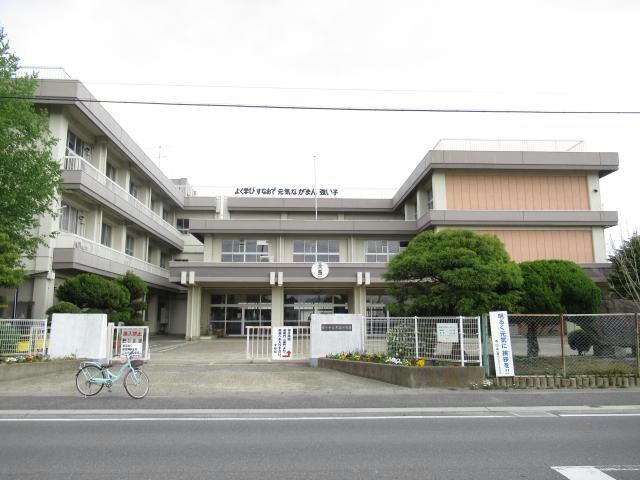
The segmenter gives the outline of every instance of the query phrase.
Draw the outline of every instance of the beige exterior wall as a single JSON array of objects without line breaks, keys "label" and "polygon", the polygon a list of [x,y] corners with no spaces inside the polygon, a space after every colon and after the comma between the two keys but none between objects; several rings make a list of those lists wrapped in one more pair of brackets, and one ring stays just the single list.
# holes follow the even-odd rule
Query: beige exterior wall
[{"label": "beige exterior wall", "polygon": [[594,255],[592,229],[560,230],[511,230],[499,229],[491,230],[473,229],[478,233],[495,235],[503,242],[512,259],[517,262],[544,259],[560,259],[573,261],[579,263],[594,263]]},{"label": "beige exterior wall", "polygon": [[509,174],[505,173],[493,174],[484,173],[476,174],[446,172],[446,204],[448,210],[590,210],[590,198],[587,188],[587,175],[569,175]]}]

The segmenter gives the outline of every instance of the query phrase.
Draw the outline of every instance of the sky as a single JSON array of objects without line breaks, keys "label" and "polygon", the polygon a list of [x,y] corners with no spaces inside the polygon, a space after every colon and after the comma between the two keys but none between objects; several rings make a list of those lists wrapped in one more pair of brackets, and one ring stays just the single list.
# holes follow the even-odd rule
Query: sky
[{"label": "sky", "polygon": [[[412,1],[348,0],[214,0],[198,1],[0,0],[0,23],[22,65],[59,66],[86,85],[99,99],[403,108],[598,110],[640,111],[638,47],[640,43],[640,2],[633,0]],[[391,196],[431,147],[441,138],[508,139],[584,139],[586,151],[614,151],[620,154],[620,170],[602,180],[603,208],[619,211],[621,228],[608,233],[614,238],[640,228],[640,214],[634,194],[640,175],[640,115],[585,115],[314,111],[128,105],[110,104],[105,107],[170,178],[186,177],[201,193],[239,186],[309,186],[314,184],[314,155],[316,159],[318,184],[339,189],[342,195]]]}]

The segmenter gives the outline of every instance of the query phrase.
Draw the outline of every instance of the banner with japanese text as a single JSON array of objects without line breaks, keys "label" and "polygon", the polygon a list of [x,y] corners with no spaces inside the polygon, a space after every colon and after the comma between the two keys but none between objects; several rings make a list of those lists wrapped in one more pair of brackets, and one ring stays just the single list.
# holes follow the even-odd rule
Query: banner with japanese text
[{"label": "banner with japanese text", "polygon": [[512,350],[509,327],[508,315],[506,311],[489,312],[490,319],[491,335],[493,343],[494,362],[496,374],[496,377],[511,377],[515,375]]}]

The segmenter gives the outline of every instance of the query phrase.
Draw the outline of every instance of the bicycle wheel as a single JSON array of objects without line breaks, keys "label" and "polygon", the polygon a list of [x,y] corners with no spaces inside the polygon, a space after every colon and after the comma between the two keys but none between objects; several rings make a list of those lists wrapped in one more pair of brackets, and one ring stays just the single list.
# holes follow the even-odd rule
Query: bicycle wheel
[{"label": "bicycle wheel", "polygon": [[141,369],[133,369],[128,371],[124,378],[124,387],[127,392],[132,398],[139,399],[143,398],[149,392],[149,381],[147,375]]},{"label": "bicycle wheel", "polygon": [[77,372],[76,377],[76,385],[78,392],[85,396],[93,396],[99,393],[104,386],[104,383],[100,383],[90,380],[93,378],[105,378],[104,371],[96,366],[90,365],[84,367]]}]

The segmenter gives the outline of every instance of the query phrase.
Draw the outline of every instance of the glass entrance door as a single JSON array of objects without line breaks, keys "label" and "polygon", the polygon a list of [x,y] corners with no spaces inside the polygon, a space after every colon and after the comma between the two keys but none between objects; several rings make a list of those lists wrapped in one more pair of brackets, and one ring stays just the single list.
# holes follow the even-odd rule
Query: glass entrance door
[{"label": "glass entrance door", "polygon": [[237,295],[212,295],[212,301],[210,317],[210,325],[213,330],[222,330],[225,336],[235,336],[246,335],[246,326],[271,326],[271,295],[249,295],[239,294]]},{"label": "glass entrance door", "polygon": [[309,326],[312,314],[316,313],[321,314],[348,313],[348,296],[345,294],[291,294],[285,293],[284,322],[284,326]]}]

